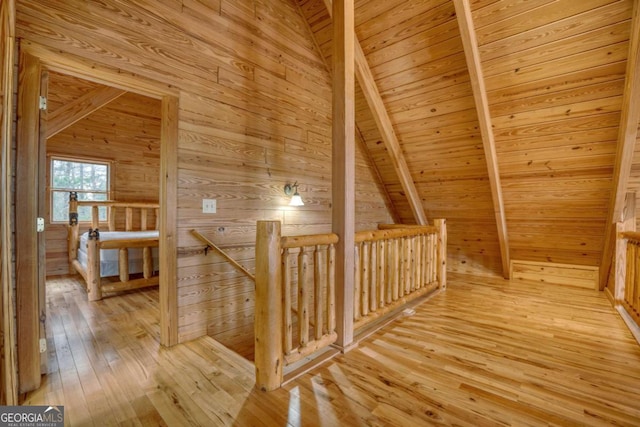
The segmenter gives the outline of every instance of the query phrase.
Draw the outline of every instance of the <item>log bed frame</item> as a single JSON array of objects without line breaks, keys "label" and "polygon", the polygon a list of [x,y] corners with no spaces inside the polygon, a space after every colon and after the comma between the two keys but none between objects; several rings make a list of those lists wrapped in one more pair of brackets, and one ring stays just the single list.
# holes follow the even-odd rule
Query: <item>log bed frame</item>
[{"label": "log bed frame", "polygon": [[[157,230],[158,221],[159,203],[153,203],[104,201],[78,201],[76,192],[71,192],[69,200],[69,217],[68,246],[70,273],[76,271],[84,278],[89,301],[101,300],[103,293],[110,293],[136,289],[158,285],[159,281],[158,271],[154,271],[152,249],[159,247],[159,238],[135,238],[117,239],[101,241],[99,229],[99,208],[105,206],[108,210],[108,231],[116,231],[116,213],[124,212],[124,231],[139,231]],[[78,260],[78,251],[80,243],[80,237],[78,215],[78,206],[90,206],[92,211],[92,218],[87,243],[87,254],[88,260],[86,270]],[[101,266],[100,259],[101,249],[118,249],[118,276],[101,277]],[[143,260],[143,266],[142,277],[132,277],[129,271],[129,254],[128,250],[134,248],[142,248]],[[140,210],[140,228],[134,230],[134,209]],[[155,228],[148,228],[148,216],[150,210],[155,213]]]}]

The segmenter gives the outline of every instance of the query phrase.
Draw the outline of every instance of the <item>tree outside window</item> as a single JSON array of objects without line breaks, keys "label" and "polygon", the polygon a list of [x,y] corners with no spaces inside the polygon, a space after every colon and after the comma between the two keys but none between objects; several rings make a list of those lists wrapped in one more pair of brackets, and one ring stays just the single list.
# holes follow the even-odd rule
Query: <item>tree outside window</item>
[{"label": "tree outside window", "polygon": [[[72,160],[52,158],[51,163],[51,222],[67,222],[69,213],[69,192],[74,191],[78,193],[78,200],[108,200],[110,167],[108,163],[80,160]],[[79,221],[91,221],[91,207],[79,207],[78,213]],[[100,207],[100,221],[107,221],[107,211],[105,207]]]}]

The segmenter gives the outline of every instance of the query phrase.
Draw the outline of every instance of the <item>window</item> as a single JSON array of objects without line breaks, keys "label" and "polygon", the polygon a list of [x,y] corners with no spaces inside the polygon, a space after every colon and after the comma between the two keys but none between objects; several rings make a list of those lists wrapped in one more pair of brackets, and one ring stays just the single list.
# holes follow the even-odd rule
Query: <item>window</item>
[{"label": "window", "polygon": [[[69,191],[77,191],[79,200],[107,200],[109,192],[110,172],[110,163],[86,160],[75,160],[56,158],[51,158],[51,222],[67,222],[69,209]],[[87,207],[79,207],[78,212],[79,221],[91,221],[91,209]],[[100,221],[107,221],[107,211],[103,206],[100,210]]]}]

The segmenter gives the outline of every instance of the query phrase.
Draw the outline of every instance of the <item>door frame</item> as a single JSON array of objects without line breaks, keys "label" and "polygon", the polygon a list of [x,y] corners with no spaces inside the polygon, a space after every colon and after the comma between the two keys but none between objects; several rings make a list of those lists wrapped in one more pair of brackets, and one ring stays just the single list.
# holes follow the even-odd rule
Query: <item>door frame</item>
[{"label": "door frame", "polygon": [[[21,40],[19,48],[20,56],[28,59],[25,63],[28,69],[23,70],[22,60],[19,73],[18,91],[26,93],[24,98],[19,97],[18,106],[21,117],[39,117],[38,102],[33,102],[34,97],[39,96],[40,76],[43,70],[51,70],[161,100],[161,133],[159,217],[160,251],[159,307],[160,315],[160,343],[164,346],[171,346],[178,343],[177,263],[177,159],[179,100],[179,90],[169,85],[160,83],[142,76],[125,72],[117,68],[99,63],[64,52],[51,50],[46,47],[27,40]],[[16,283],[28,283],[18,289],[16,297],[18,301],[33,301],[36,306],[38,298],[37,273],[30,266],[25,273],[16,268]],[[20,145],[27,145],[22,149],[37,150],[39,144],[38,131],[33,129],[33,120],[20,120],[17,129]],[[24,378],[18,374],[20,393],[39,386],[40,359],[37,360],[38,372],[36,380],[34,356],[29,356],[29,365],[33,367]],[[26,256],[37,254],[37,236],[31,236],[27,231],[27,239],[16,239],[16,252],[23,251]],[[37,176],[38,163],[17,160],[16,175]],[[38,310],[28,306],[27,313],[23,313],[23,325],[29,325],[30,332],[39,324]],[[39,351],[39,332],[36,327],[35,333],[28,332],[23,345],[31,351]],[[23,200],[31,200],[37,197],[38,186],[21,185],[20,192]],[[33,220],[33,233],[35,234],[35,214],[25,215],[24,223],[28,225]],[[15,314],[20,318],[22,309],[18,303]],[[21,78],[28,71],[29,78]],[[28,300],[29,296],[35,296],[34,300]],[[19,360],[24,356],[18,352]],[[38,80],[35,84],[35,73]],[[17,229],[22,226],[16,224]]]},{"label": "door frame", "polygon": [[19,78],[17,108],[17,116],[15,189],[15,201],[16,207],[15,222],[16,334],[18,361],[18,392],[23,393],[39,387],[41,378],[41,362],[40,341],[43,337],[40,324],[45,322],[40,316],[44,279],[42,273],[42,235],[36,231],[36,218],[40,216],[42,189],[40,185],[39,175],[41,164],[40,159],[41,143],[39,98],[41,91],[42,69],[38,59],[22,51],[19,61]]}]

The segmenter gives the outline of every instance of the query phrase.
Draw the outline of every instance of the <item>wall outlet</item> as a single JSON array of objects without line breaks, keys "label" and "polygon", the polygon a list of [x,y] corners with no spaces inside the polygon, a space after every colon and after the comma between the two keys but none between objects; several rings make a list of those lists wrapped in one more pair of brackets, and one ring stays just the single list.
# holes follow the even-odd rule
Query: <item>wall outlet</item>
[{"label": "wall outlet", "polygon": [[45,353],[47,350],[47,342],[45,338],[41,338],[39,341],[40,353]]},{"label": "wall outlet", "polygon": [[216,199],[203,199],[202,210],[203,213],[216,213],[217,207]]}]

